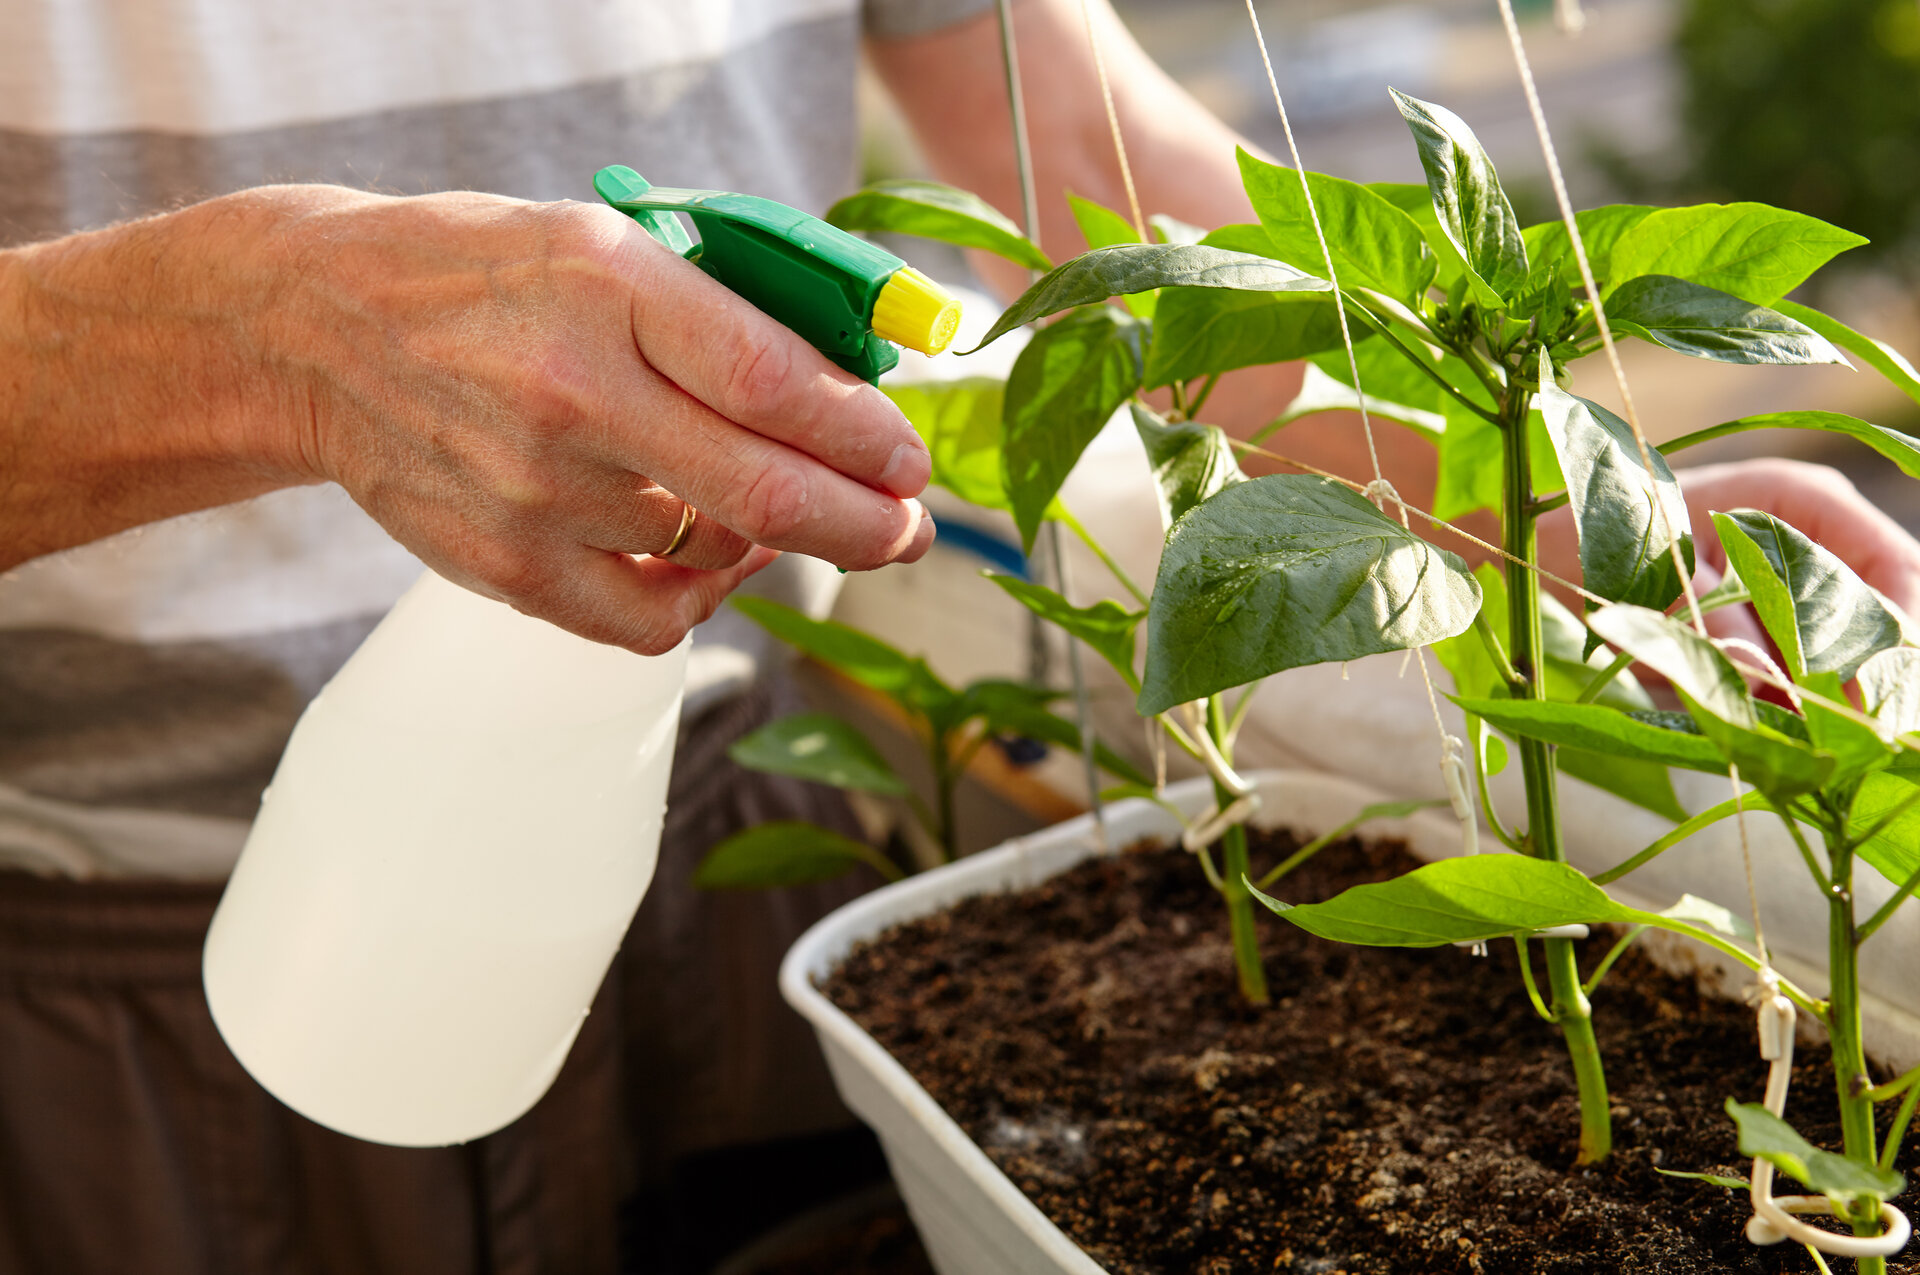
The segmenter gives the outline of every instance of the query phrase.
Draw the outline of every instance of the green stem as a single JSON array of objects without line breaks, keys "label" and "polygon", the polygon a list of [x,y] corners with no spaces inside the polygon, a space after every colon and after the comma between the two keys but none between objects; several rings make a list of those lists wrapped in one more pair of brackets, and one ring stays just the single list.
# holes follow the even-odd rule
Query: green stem
[{"label": "green stem", "polygon": [[1898,1078],[1868,1090],[1864,1096],[1874,1103],[1888,1100],[1920,1085],[1920,1067],[1915,1067]]},{"label": "green stem", "polygon": [[1617,961],[1645,930],[1647,926],[1633,926],[1614,945],[1582,986],[1582,991],[1590,997]]},{"label": "green stem", "polygon": [[1524,935],[1514,935],[1514,941],[1516,946],[1522,980],[1527,994],[1536,1012],[1541,1019],[1550,1023],[1555,1021],[1554,1016],[1541,996],[1532,971],[1530,957],[1526,944],[1527,940]]},{"label": "green stem", "polygon": [[[1878,1163],[1870,1080],[1864,1052],[1857,960],[1858,945],[1852,899],[1852,853],[1841,826],[1830,829],[1827,843],[1832,873],[1829,891],[1829,1031],[1836,1091],[1839,1102],[1844,1154],[1850,1159],[1863,1164]],[[1859,1236],[1879,1233],[1877,1208],[1870,1205],[1849,1212],[1848,1219]],[[1860,1258],[1857,1270],[1863,1274],[1884,1275],[1884,1259]]]},{"label": "green stem", "polygon": [[1220,373],[1216,372],[1209,375],[1201,385],[1197,393],[1192,400],[1189,409],[1190,417],[1196,416],[1201,411],[1219,379]]},{"label": "green stem", "polygon": [[1889,898],[1857,932],[1857,940],[1862,944],[1891,917],[1897,908],[1920,889],[1920,868],[1916,868],[1914,872],[1897,888],[1893,896]]},{"label": "green stem", "polygon": [[1060,519],[1077,538],[1088,547],[1123,587],[1143,606],[1149,605],[1149,597],[1133,581],[1119,564],[1115,561],[1076,517],[1062,505],[1060,509]]},{"label": "green stem", "polygon": [[1355,303],[1349,305],[1349,313],[1362,318],[1380,336],[1450,395],[1475,414],[1492,423],[1499,423],[1499,416],[1474,400],[1455,386],[1431,364],[1396,337],[1386,324],[1364,308]]},{"label": "green stem", "polygon": [[1592,703],[1634,660],[1630,652],[1621,652],[1584,688],[1576,703],[1583,704]]},{"label": "green stem", "polygon": [[[1221,890],[1228,912],[1235,964],[1241,995],[1250,1005],[1266,1005],[1270,999],[1255,926],[1252,896],[1247,884],[1251,868],[1245,824],[1234,824],[1222,836]],[[1216,746],[1227,756],[1225,712],[1221,696],[1215,695],[1208,700],[1208,727]],[[1216,775],[1213,782],[1216,802],[1222,811],[1238,797]]]},{"label": "green stem", "polygon": [[1482,608],[1475,614],[1474,623],[1475,630],[1509,689],[1523,694],[1527,693],[1527,682],[1515,669],[1509,658],[1505,649]]},{"label": "green stem", "polygon": [[[1480,804],[1490,828],[1501,842],[1516,853],[1523,852],[1522,840],[1507,829],[1494,806],[1487,780],[1486,768],[1482,760],[1485,752],[1479,746],[1480,741],[1476,738],[1476,752],[1474,772]],[[1477,733],[1489,729],[1477,718],[1469,718],[1469,727]],[[1472,724],[1477,722],[1481,723],[1477,727]]]},{"label": "green stem", "polygon": [[1734,814],[1739,810],[1770,809],[1770,804],[1759,792],[1749,792],[1736,799],[1730,799],[1689,818],[1636,854],[1613,868],[1592,877],[1595,884],[1604,886],[1640,868],[1663,852],[1714,823]]},{"label": "green stem", "polygon": [[1915,1111],[1916,1104],[1920,1102],[1920,1083],[1909,1087],[1889,1131],[1887,1139],[1881,1153],[1880,1167],[1887,1170],[1893,1169],[1897,1155]]},{"label": "green stem", "polygon": [[1569,491],[1563,491],[1535,500],[1532,504],[1531,508],[1536,517],[1543,515],[1570,503],[1571,496]]},{"label": "green stem", "polygon": [[[1503,535],[1509,559],[1505,566],[1510,622],[1508,649],[1513,669],[1526,685],[1514,693],[1542,701],[1546,696],[1539,580],[1529,566],[1538,559],[1527,424],[1530,395],[1514,378],[1503,399]],[[1547,939],[1542,942],[1552,997],[1551,1011],[1562,1029],[1576,1081],[1580,1113],[1579,1164],[1605,1160],[1611,1149],[1610,1105],[1602,1061],[1592,1025],[1590,1004],[1581,987],[1573,943],[1566,939]],[[1542,741],[1522,737],[1515,740],[1522,766],[1528,809],[1528,851],[1536,857],[1559,863],[1566,859],[1560,836],[1553,750]]]}]

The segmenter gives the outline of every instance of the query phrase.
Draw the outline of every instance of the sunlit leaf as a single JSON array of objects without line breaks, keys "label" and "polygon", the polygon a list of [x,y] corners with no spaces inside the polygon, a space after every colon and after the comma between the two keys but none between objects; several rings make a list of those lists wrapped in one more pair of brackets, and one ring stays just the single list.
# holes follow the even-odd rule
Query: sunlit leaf
[{"label": "sunlit leaf", "polygon": [[1496,310],[1523,284],[1528,272],[1527,254],[1521,231],[1492,164],[1472,130],[1453,111],[1389,90],[1414,136],[1444,242],[1466,267],[1477,301]]},{"label": "sunlit leaf", "polygon": [[934,239],[959,246],[986,250],[1030,269],[1048,270],[1053,263],[1008,219],[976,195],[932,181],[902,179],[877,182],[833,204],[824,219],[843,230],[888,231]]},{"label": "sunlit leaf", "polygon": [[1814,1147],[1783,1120],[1756,1103],[1740,1103],[1728,1097],[1724,1110],[1737,1123],[1740,1154],[1766,1159],[1796,1181],[1828,1197],[1843,1211],[1862,1201],[1880,1202],[1899,1194],[1906,1183],[1901,1174]]},{"label": "sunlit leaf", "polygon": [[1810,673],[1832,673],[1845,682],[1871,655],[1901,644],[1901,625],[1875,592],[1836,556],[1775,516],[1752,509],[1712,514],[1722,546],[1750,592],[1754,609],[1781,653],[1788,673],[1798,682]]},{"label": "sunlit leaf", "polygon": [[1135,634],[1145,611],[1129,611],[1116,602],[1104,599],[1088,607],[1076,607],[1051,589],[1004,574],[990,573],[987,577],[1030,610],[1085,643],[1109,663],[1136,693],[1140,684],[1134,670]]},{"label": "sunlit leaf", "polygon": [[1075,258],[1043,276],[1000,316],[976,349],[1033,320],[1114,297],[1165,287],[1204,287],[1241,289],[1258,292],[1326,291],[1331,285],[1269,258],[1199,245],[1177,244],[1129,244],[1096,249]]},{"label": "sunlit leaf", "polygon": [[1738,203],[1727,205],[1711,204],[1654,211],[1621,235],[1613,247],[1613,266],[1620,280],[1643,275],[1673,275],[1744,299],[1756,305],[1770,306],[1792,291],[1837,254],[1866,243],[1865,238],[1806,215],[1760,203]]},{"label": "sunlit leaf", "polygon": [[922,658],[909,656],[885,642],[833,620],[817,620],[796,609],[763,597],[735,594],[731,604],[782,641],[860,683],[886,694],[911,712],[932,713],[955,700],[956,692],[932,673]]},{"label": "sunlit leaf", "polygon": [[1753,415],[1690,433],[1663,445],[1663,451],[1672,452],[1729,435],[1753,430],[1779,428],[1823,431],[1852,437],[1892,461],[1909,477],[1920,478],[1920,445],[1912,436],[1872,424],[1852,416],[1826,411],[1796,410]]},{"label": "sunlit leaf", "polygon": [[[1434,277],[1435,263],[1416,224],[1379,194],[1357,183],[1311,171],[1305,175],[1340,285],[1345,289],[1370,288],[1406,303],[1422,295]],[[1238,152],[1240,171],[1248,198],[1272,241],[1275,257],[1313,275],[1331,279],[1302,187],[1301,173],[1257,159],[1243,149]]]},{"label": "sunlit leaf", "polygon": [[932,461],[931,481],[974,505],[1004,509],[1007,505],[1002,473],[1001,446],[1005,382],[986,378],[968,378],[952,381],[881,385],[882,391],[892,400],[928,445]]},{"label": "sunlit leaf", "polygon": [[1616,329],[1693,357],[1736,364],[1846,364],[1846,360],[1825,338],[1792,318],[1720,291],[1671,276],[1645,275],[1626,279],[1605,302],[1609,320]]},{"label": "sunlit leaf", "polygon": [[1427,644],[1461,632],[1470,624],[1480,602],[1479,588],[1460,559],[1427,543],[1336,482],[1303,476],[1272,475],[1229,486],[1181,518],[1168,536],[1154,590],[1141,711],[1150,713],[1252,681],[1282,669]]}]

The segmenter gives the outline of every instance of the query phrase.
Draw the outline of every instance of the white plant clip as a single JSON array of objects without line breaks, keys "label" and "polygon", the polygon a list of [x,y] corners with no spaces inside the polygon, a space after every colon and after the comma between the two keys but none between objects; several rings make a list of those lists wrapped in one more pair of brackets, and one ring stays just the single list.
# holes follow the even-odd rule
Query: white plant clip
[{"label": "white plant clip", "polygon": [[[1794,1215],[1833,1216],[1833,1204],[1826,1196],[1772,1195],[1775,1168],[1771,1161],[1755,1157],[1750,1176],[1750,1196],[1753,1212],[1744,1232],[1753,1245],[1770,1246],[1790,1239],[1826,1254],[1855,1258],[1892,1256],[1906,1246],[1912,1230],[1906,1215],[1887,1201],[1880,1204],[1880,1218],[1885,1228],[1880,1236],[1843,1235],[1807,1225]],[[1782,1116],[1790,1082],[1796,1030],[1796,1011],[1791,1001],[1780,993],[1777,976],[1768,968],[1760,974],[1758,1014],[1759,1050],[1770,1069],[1762,1105],[1775,1116]]]}]

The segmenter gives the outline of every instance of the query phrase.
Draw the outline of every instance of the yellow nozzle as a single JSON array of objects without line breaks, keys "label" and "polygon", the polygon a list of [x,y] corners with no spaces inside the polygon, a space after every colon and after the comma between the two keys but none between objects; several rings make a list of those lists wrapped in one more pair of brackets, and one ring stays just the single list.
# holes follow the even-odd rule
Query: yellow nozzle
[{"label": "yellow nozzle", "polygon": [[939,354],[947,348],[956,334],[961,312],[958,302],[920,272],[910,267],[902,267],[894,272],[877,297],[871,321],[873,331],[882,338],[929,355]]}]

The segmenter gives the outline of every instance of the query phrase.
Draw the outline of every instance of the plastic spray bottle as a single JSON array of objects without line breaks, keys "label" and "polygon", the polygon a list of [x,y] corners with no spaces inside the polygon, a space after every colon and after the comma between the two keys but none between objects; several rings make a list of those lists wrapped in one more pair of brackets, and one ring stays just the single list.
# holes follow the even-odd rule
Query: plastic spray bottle
[{"label": "plastic spray bottle", "polygon": [[[651,659],[588,641],[448,583],[430,571],[403,597],[299,719],[215,916],[204,950],[204,987],[220,1034],[253,1077],[292,1109],[332,1129],[371,1141],[419,1147],[464,1142],[506,1126],[539,1100],[559,1070],[654,871],[681,702],[688,643]],[[614,166],[595,175],[595,190],[656,238],[795,331],[839,365],[872,382],[899,360],[891,340],[934,354],[950,342],[959,317],[956,303],[897,257],[793,208],[749,195],[652,187],[633,170]],[[689,215],[702,237],[695,245],[673,213]]]}]

